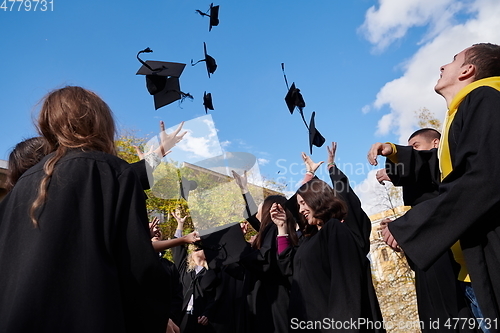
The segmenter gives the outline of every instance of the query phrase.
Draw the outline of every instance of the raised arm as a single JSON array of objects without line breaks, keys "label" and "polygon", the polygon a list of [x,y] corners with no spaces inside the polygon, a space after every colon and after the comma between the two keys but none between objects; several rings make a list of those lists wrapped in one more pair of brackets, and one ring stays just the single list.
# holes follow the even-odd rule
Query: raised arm
[{"label": "raised arm", "polygon": [[322,161],[315,163],[308,155],[303,152],[301,154],[306,168],[306,172],[303,179],[302,184],[303,184],[309,181],[314,177],[317,170],[324,162]]},{"label": "raised arm", "polygon": [[372,165],[376,166],[377,164],[378,166],[377,157],[379,155],[384,156],[388,156],[392,154],[393,152],[393,145],[389,143],[383,143],[377,142],[379,143],[376,143],[371,146],[367,155],[368,162]]},{"label": "raised arm", "polygon": [[369,239],[371,230],[371,222],[361,206],[361,202],[353,190],[350,186],[348,178],[335,164],[335,157],[337,146],[336,142],[332,142],[331,147],[327,145],[328,159],[328,168],[333,187],[338,195],[345,201],[348,207],[348,212],[344,222],[351,230],[358,244],[366,255],[369,251],[370,247]]},{"label": "raised arm", "polygon": [[245,202],[245,206],[244,217],[257,232],[260,230],[260,222],[255,216],[258,210],[258,208],[252,196],[249,191],[248,186],[247,175],[247,171],[244,172],[243,175],[239,175],[238,173],[233,170],[231,170],[234,179],[241,191],[243,198]]}]

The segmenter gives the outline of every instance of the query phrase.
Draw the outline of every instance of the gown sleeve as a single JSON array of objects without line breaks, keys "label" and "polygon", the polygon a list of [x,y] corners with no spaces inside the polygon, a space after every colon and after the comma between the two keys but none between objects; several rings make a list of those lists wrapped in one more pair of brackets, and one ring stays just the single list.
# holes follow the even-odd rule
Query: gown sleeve
[{"label": "gown sleeve", "polygon": [[[154,331],[164,330],[168,319],[168,306],[171,296],[171,290],[158,290],[157,285],[170,284],[170,276],[163,268],[151,244],[146,207],[144,200],[144,193],[135,173],[129,166],[118,175],[118,194],[115,206],[115,220],[118,225],[115,252],[115,258],[119,263],[119,272],[123,286],[127,292],[123,293],[124,302],[135,305],[129,308],[130,312],[123,313],[126,321],[134,322],[138,318],[142,318],[143,329]],[[153,325],[154,322],[145,318],[164,318],[164,322]],[[105,179],[106,171],[101,169],[101,180]],[[129,324],[133,327],[138,323]]]},{"label": "gown sleeve", "polygon": [[357,243],[366,255],[370,249],[370,243],[369,239],[371,230],[371,221],[361,207],[361,202],[353,190],[350,186],[347,176],[339,169],[335,165],[329,169],[330,177],[334,188],[336,192],[346,203],[348,207],[348,212],[344,222],[351,230]]},{"label": "gown sleeve", "polygon": [[440,179],[439,164],[437,154],[437,149],[419,151],[410,146],[402,146],[396,145],[397,149],[396,159],[396,163],[387,157],[385,166],[387,174],[395,186],[403,186],[403,194],[404,204],[408,206],[413,206],[428,199],[432,198],[438,195],[438,190]]},{"label": "gown sleeve", "polygon": [[243,194],[243,196],[245,203],[245,209],[244,214],[243,214],[245,218],[256,231],[259,232],[260,228],[260,221],[256,218],[256,214],[258,209],[256,204],[252,196],[248,191],[247,193]]},{"label": "gown sleeve", "polygon": [[497,145],[500,141],[500,92],[488,87],[480,87],[471,92],[461,104],[450,128],[449,141],[453,170],[441,183],[439,196],[416,205],[404,215],[388,225],[391,232],[406,254],[418,267],[425,270],[457,241],[462,237],[467,238],[468,242],[461,242],[462,246],[469,247],[493,241],[493,239],[486,239],[487,232],[499,224],[497,222],[493,226],[492,221],[497,221],[500,211],[500,156]]}]

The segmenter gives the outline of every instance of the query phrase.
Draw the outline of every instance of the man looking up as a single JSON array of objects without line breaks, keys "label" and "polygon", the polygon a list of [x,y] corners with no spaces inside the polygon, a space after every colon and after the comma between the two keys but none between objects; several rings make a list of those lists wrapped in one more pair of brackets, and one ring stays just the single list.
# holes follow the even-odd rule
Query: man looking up
[{"label": "man looking up", "polygon": [[[499,150],[500,138],[500,46],[482,43],[474,45],[455,55],[452,62],[441,67],[441,75],[435,87],[436,92],[445,98],[448,108],[443,129],[443,134],[438,153],[441,178],[440,193],[437,197],[421,203],[393,222],[383,232],[385,241],[395,249],[399,245],[410,259],[421,269],[427,269],[445,252],[452,246],[456,260],[463,256],[459,278],[462,282],[466,294],[472,299],[471,306],[475,316],[484,318],[482,331],[498,332],[498,319],[500,312],[500,158]],[[392,147],[385,145],[379,151],[370,150],[368,157],[370,163],[376,165],[376,154],[386,156],[392,153]],[[477,306],[473,303],[477,298]]]}]

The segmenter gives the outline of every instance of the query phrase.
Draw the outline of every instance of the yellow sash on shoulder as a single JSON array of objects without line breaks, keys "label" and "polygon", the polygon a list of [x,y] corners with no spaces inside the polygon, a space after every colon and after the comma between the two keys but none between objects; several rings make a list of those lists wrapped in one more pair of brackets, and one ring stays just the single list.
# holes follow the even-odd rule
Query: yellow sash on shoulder
[{"label": "yellow sash on shoulder", "polygon": [[[463,100],[470,92],[479,87],[484,86],[488,86],[496,89],[500,91],[500,77],[490,77],[476,81],[468,85],[458,92],[451,102],[444,121],[442,135],[438,149],[439,164],[441,175],[441,181],[450,174],[453,169],[449,148],[448,135],[449,137],[449,130],[459,106]],[[460,281],[471,282],[470,278],[460,244],[459,240],[451,247],[455,261],[460,264],[461,267],[458,278]]]}]

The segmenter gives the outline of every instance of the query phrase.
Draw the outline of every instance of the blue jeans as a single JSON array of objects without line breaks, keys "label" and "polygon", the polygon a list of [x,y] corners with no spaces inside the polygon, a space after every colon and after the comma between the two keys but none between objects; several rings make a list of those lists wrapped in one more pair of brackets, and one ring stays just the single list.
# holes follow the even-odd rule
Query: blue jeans
[{"label": "blue jeans", "polygon": [[[476,319],[479,318],[484,318],[478,303],[473,289],[470,282],[461,282],[462,287],[463,289],[470,308],[472,312]],[[490,332],[488,328],[486,326],[485,322],[481,320],[480,322],[478,321],[480,325],[479,325],[481,329],[484,333],[488,333]]]}]

